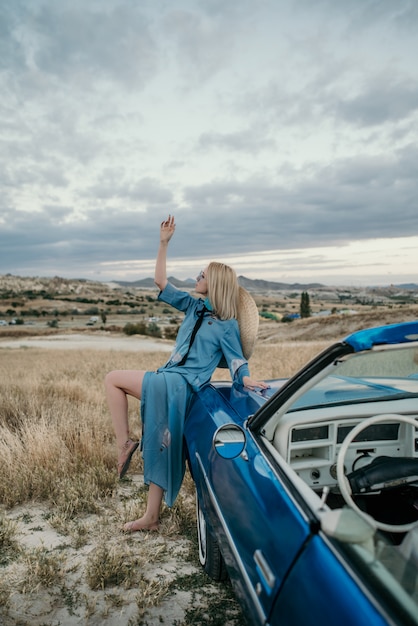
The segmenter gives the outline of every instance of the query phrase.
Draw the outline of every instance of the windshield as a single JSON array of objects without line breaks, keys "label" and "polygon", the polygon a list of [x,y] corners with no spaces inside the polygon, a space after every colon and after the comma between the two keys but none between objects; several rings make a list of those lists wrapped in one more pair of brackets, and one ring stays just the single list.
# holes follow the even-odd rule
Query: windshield
[{"label": "windshield", "polygon": [[287,410],[291,411],[322,406],[361,402],[410,397],[418,397],[418,347],[417,343],[393,347],[391,346],[378,347],[368,351],[350,355],[334,362],[327,370],[326,375],[307,389],[298,398]]}]

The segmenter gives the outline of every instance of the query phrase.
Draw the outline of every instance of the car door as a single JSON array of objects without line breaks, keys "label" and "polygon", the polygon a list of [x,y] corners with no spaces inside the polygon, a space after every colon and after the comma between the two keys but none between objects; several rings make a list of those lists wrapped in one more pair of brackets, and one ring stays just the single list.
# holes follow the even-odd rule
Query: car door
[{"label": "car door", "polygon": [[417,623],[392,618],[384,606],[378,602],[368,587],[367,580],[363,580],[354,569],[350,569],[345,555],[333,549],[331,544],[319,533],[312,536],[289,573],[277,599],[270,616],[270,624],[300,624],[310,626],[338,624],[340,626],[385,626]]},{"label": "car door", "polygon": [[223,554],[229,569],[230,576],[244,582],[248,589],[241,584],[243,595],[250,593],[258,609],[260,618],[265,621],[268,617],[275,597],[289,570],[310,534],[309,519],[303,515],[290,495],[261,454],[253,438],[248,437],[245,454],[233,459],[224,459],[219,456],[213,458],[207,478],[209,488],[216,506],[221,513],[220,518],[223,527],[224,539],[220,541]]},{"label": "car door", "polygon": [[[227,407],[214,388],[209,387],[199,393],[198,405],[193,412],[194,435],[189,434],[189,439],[193,439],[192,452],[198,459],[199,475],[196,480],[199,495],[202,499],[236,590],[242,601],[255,607],[257,623],[264,623],[268,618],[275,597],[287,573],[310,535],[310,520],[304,513],[288,489],[281,481],[261,452],[256,440],[247,430],[245,452],[234,458],[224,458],[216,452],[213,443],[213,436],[217,428],[231,421],[232,409]],[[204,438],[198,434],[204,426],[205,432]],[[203,409],[211,407],[208,415]]]}]

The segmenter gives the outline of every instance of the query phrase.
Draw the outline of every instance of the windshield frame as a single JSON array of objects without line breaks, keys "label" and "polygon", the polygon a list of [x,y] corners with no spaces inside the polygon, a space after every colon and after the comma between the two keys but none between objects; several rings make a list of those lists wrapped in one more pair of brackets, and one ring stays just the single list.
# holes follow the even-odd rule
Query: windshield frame
[{"label": "windshield frame", "polygon": [[[276,425],[285,414],[301,410],[317,409],[322,407],[341,406],[362,403],[418,397],[418,340],[394,345],[390,344],[373,346],[372,348],[355,352],[350,344],[344,342],[335,344],[326,350],[288,381],[272,397],[249,421],[249,425],[253,431],[259,430],[268,438],[273,432]],[[373,360],[376,355],[386,355],[389,362],[394,359],[396,353],[405,355],[412,350],[417,356],[416,367],[413,372],[413,376],[397,376],[373,377],[369,374],[362,376],[357,374],[351,377],[343,374],[347,369],[356,369],[359,364],[364,367],[364,361]],[[333,400],[326,401],[327,395],[332,397],[333,391],[332,386],[336,386],[335,381],[344,381],[348,387],[351,381],[360,388],[366,389],[369,393],[348,393],[345,399],[341,395]],[[400,383],[408,380],[416,383],[417,391],[409,391],[399,387]],[[314,397],[315,392],[318,396],[317,401],[302,402],[302,398]],[[390,389],[394,392],[383,394],[381,392]],[[328,389],[325,381],[332,381]],[[386,384],[390,379],[391,385]],[[321,384],[323,388],[321,397]],[[398,387],[394,386],[397,381]],[[377,393],[371,394],[373,390]]]}]

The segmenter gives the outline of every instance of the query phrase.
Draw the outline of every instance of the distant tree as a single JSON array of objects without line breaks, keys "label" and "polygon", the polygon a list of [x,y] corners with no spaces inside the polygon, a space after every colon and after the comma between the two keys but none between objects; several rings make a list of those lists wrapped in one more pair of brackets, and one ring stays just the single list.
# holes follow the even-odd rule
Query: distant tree
[{"label": "distant tree", "polygon": [[147,327],[146,334],[155,337],[162,337],[161,329],[160,328],[155,322],[151,322]]},{"label": "distant tree", "polygon": [[164,337],[165,339],[174,340],[176,339],[179,327],[179,325],[178,324],[175,324],[171,325],[165,326],[164,331]]},{"label": "distant tree", "polygon": [[300,311],[300,317],[302,318],[306,318],[311,316],[310,300],[308,292],[302,292],[301,296]]},{"label": "distant tree", "polygon": [[85,315],[94,316],[100,315],[99,314],[99,308],[95,306],[94,306],[86,309],[84,312]]},{"label": "distant tree", "polygon": [[289,323],[293,322],[293,318],[288,315],[284,315],[281,320],[282,323]]},{"label": "distant tree", "polygon": [[123,331],[127,336],[138,334],[145,335],[147,334],[146,330],[146,326],[145,323],[141,322],[139,323],[128,323],[123,327]]},{"label": "distant tree", "polygon": [[107,316],[105,311],[101,311],[100,316],[103,324],[105,324],[107,319]]}]

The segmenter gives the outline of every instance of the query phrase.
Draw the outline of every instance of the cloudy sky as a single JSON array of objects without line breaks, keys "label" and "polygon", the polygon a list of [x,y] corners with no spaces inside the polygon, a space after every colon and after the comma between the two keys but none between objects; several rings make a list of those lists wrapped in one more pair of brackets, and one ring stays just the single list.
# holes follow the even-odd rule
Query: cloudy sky
[{"label": "cloudy sky", "polygon": [[0,274],[55,276],[131,280],[152,276],[160,223],[168,213],[175,214],[177,229],[170,248],[169,273],[181,278],[192,277],[213,258],[232,264],[240,275],[279,281],[361,285],[418,281],[418,4],[417,0],[89,0],[0,0]]}]

